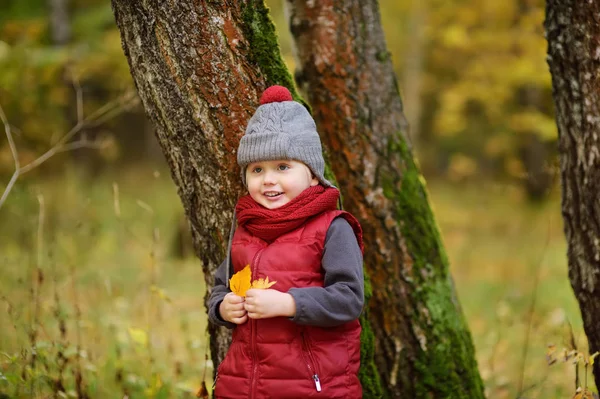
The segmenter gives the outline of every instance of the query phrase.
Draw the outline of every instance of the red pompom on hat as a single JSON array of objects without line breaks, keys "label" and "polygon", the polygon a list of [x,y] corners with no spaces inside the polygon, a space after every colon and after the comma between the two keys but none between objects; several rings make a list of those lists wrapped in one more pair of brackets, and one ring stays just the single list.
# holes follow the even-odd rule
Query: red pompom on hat
[{"label": "red pompom on hat", "polygon": [[289,90],[285,87],[277,85],[275,85],[267,88],[263,93],[260,99],[260,103],[261,105],[269,103],[278,102],[293,101],[292,95]]}]

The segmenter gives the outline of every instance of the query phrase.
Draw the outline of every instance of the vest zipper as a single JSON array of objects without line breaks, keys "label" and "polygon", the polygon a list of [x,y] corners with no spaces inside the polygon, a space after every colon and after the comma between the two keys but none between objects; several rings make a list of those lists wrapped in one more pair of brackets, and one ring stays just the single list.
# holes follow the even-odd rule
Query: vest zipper
[{"label": "vest zipper", "polygon": [[319,392],[322,390],[320,380],[316,368],[316,364],[313,357],[312,351],[308,342],[306,338],[306,334],[304,330],[302,330],[301,334],[303,346],[308,356],[308,360],[305,356],[305,361],[310,374],[315,384],[316,391]]},{"label": "vest zipper", "polygon": [[[252,360],[253,364],[252,369],[251,384],[250,395],[250,399],[254,398],[255,394],[256,380],[257,362],[256,353],[256,345],[257,325],[256,320],[249,320],[251,329],[251,338]],[[256,274],[261,253],[263,252],[264,248],[258,250],[253,259],[251,266],[252,276],[256,276]]]}]

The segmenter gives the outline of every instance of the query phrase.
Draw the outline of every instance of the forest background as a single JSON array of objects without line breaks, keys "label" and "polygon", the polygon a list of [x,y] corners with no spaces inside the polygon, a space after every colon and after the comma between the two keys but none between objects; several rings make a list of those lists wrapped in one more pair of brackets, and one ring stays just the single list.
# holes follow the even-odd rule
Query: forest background
[{"label": "forest background", "polygon": [[[11,130],[23,174],[15,176],[14,156],[5,134],[0,139],[0,208],[0,395],[40,395],[58,391],[67,396],[113,397],[116,391],[135,397],[179,397],[196,391],[203,380],[211,380],[213,364],[207,359],[203,277],[199,262],[193,255],[180,202],[150,125],[136,95],[108,0],[27,1],[8,0],[0,4],[0,113]],[[410,126],[410,139],[422,170],[450,260],[457,291],[475,342],[479,367],[489,398],[571,397],[577,376],[573,364],[547,365],[548,346],[587,351],[580,314],[567,277],[566,245],[562,228],[556,148],[557,137],[543,28],[544,4],[542,0],[450,0],[380,0],[383,24]],[[281,49],[290,70],[294,71],[294,60],[281,1],[268,1],[280,36]],[[36,167],[43,153],[52,156]]]}]

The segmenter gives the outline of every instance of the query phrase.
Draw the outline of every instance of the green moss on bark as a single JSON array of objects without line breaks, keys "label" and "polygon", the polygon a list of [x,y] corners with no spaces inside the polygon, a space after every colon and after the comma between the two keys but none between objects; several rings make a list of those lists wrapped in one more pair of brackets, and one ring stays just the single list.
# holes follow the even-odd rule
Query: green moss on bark
[{"label": "green moss on bark", "polygon": [[403,237],[413,262],[413,303],[422,305],[426,311],[416,311],[413,322],[422,336],[418,337],[421,344],[415,363],[418,379],[415,383],[415,396],[421,398],[484,398],[484,387],[478,371],[472,339],[458,301],[455,295],[452,279],[448,271],[449,264],[435,219],[430,207],[424,181],[403,138],[398,134],[390,143],[389,151],[390,156],[400,156],[404,167],[401,179],[390,177],[384,178],[384,194],[396,203],[396,210]]},{"label": "green moss on bark", "polygon": [[361,367],[359,371],[359,377],[362,386],[364,398],[382,398],[382,389],[380,377],[374,362],[375,342],[375,337],[368,320],[369,313],[368,308],[368,303],[372,295],[372,287],[367,273],[365,269],[364,273],[365,277],[365,305],[363,313],[360,318],[360,322],[362,327],[361,336]]},{"label": "green moss on bark", "polygon": [[287,87],[296,101],[304,102],[297,93],[293,79],[286,66],[282,58],[275,27],[269,13],[269,10],[262,0],[255,0],[247,2],[242,5],[242,16],[244,23],[244,33],[249,42],[250,50],[248,54],[251,62],[256,63],[263,74],[268,86],[275,85],[281,85]]}]

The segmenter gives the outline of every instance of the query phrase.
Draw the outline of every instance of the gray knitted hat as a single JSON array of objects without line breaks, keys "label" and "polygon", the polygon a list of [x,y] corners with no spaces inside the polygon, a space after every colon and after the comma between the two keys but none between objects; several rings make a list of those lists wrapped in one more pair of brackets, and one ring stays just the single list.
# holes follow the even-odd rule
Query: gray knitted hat
[{"label": "gray knitted hat", "polygon": [[265,90],[261,97],[259,106],[249,122],[238,149],[237,160],[241,170],[242,181],[246,186],[246,167],[252,162],[275,160],[294,160],[302,162],[309,168],[320,183],[327,187],[335,187],[329,181],[324,178],[324,162],[321,143],[314,120],[303,105],[294,101],[288,89],[282,86],[271,86]]}]

